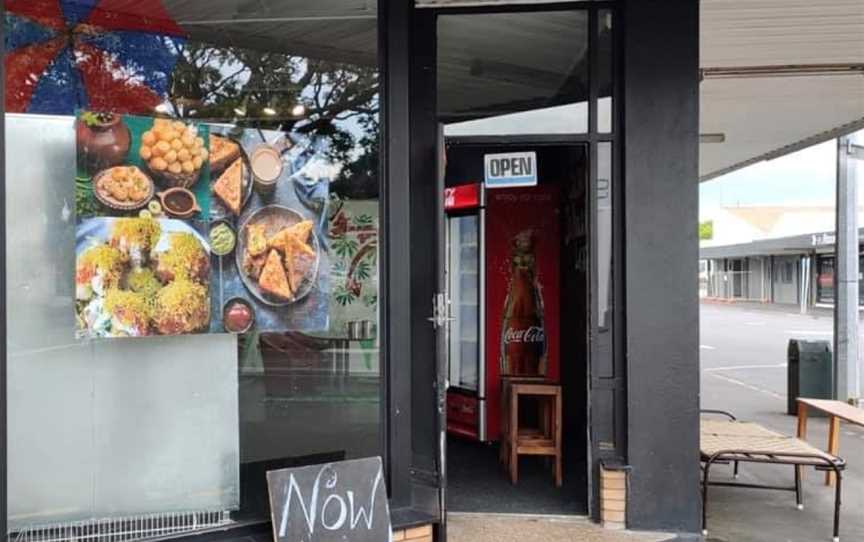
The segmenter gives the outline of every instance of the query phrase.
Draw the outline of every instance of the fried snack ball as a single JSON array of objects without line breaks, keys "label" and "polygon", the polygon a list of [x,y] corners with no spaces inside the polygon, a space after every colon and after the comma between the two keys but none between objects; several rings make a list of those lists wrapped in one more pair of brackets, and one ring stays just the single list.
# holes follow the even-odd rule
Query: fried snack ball
[{"label": "fried snack ball", "polygon": [[181,163],[182,171],[186,173],[192,173],[195,169],[194,164],[190,161],[188,160]]},{"label": "fried snack ball", "polygon": [[142,134],[142,138],[141,138],[143,145],[152,146],[157,140],[155,134],[151,131],[146,131]]},{"label": "fried snack ball", "polygon": [[177,152],[172,149],[167,152],[164,156],[165,161],[169,164],[174,164],[177,160]]},{"label": "fried snack ball", "polygon": [[192,159],[193,166],[196,170],[201,168],[203,164],[203,159],[199,156],[194,156]]},{"label": "fried snack ball", "polygon": [[163,129],[159,134],[159,139],[169,144],[174,139],[176,139],[176,132],[169,128],[167,129]]},{"label": "fried snack ball", "polygon": [[151,147],[145,145],[140,148],[139,153],[140,156],[143,160],[148,161],[153,157],[153,152]]},{"label": "fried snack ball", "polygon": [[150,165],[154,170],[159,171],[165,171],[168,167],[168,163],[161,157],[156,157],[151,160]]},{"label": "fried snack ball", "polygon": [[192,156],[189,150],[185,148],[183,148],[177,151],[177,159],[182,162],[190,161],[192,157]]},{"label": "fried snack ball", "polygon": [[171,141],[171,146],[173,150],[178,151],[179,151],[184,148],[184,146],[181,140],[182,139],[175,139]]},{"label": "fried snack ball", "polygon": [[168,165],[168,171],[174,174],[178,174],[182,172],[182,167],[180,163],[176,161]]},{"label": "fried snack ball", "polygon": [[183,146],[187,148],[193,148],[195,144],[195,137],[190,131],[186,131],[183,135],[181,139]]},{"label": "fried snack ball", "polygon": [[168,153],[171,149],[170,144],[165,141],[159,141],[153,148],[153,152],[154,156],[163,156]]}]

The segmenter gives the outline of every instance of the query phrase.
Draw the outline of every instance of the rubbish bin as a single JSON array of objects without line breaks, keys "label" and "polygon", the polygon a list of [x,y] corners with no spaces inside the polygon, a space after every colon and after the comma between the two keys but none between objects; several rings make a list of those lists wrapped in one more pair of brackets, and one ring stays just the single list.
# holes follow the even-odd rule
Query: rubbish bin
[{"label": "rubbish bin", "polygon": [[810,341],[795,339],[790,339],[787,352],[787,415],[797,415],[797,398],[802,397],[821,399],[833,399],[833,368],[831,346],[830,341]]}]

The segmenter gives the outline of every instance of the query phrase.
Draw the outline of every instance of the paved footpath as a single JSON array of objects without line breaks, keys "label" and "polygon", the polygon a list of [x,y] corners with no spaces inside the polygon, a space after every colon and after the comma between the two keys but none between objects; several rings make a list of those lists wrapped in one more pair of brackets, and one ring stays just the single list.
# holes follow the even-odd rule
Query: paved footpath
[{"label": "paved footpath", "polygon": [[[795,435],[796,417],[786,415],[786,350],[790,338],[832,341],[833,319],[829,311],[801,316],[796,307],[741,305],[724,306],[702,304],[700,317],[701,404],[703,408],[730,410],[741,419],[754,421],[786,434]],[[709,542],[830,542],[833,511],[833,490],[824,486],[822,474],[807,470],[804,481],[804,511],[796,510],[793,494],[784,492],[713,487],[709,504]],[[843,424],[841,430],[840,454],[848,463],[844,479],[841,521],[841,541],[864,542],[864,429]],[[793,473],[790,467],[766,465],[743,465],[739,482],[791,485]],[[808,437],[810,443],[823,449],[827,443],[827,424],[825,418],[810,418]],[[729,470],[721,467],[716,470],[717,480],[731,479]]]},{"label": "paved footpath", "polygon": [[449,513],[448,518],[448,542],[638,542],[662,542],[674,540],[669,534],[656,534],[606,530],[586,518],[574,517],[550,517],[455,513]]}]

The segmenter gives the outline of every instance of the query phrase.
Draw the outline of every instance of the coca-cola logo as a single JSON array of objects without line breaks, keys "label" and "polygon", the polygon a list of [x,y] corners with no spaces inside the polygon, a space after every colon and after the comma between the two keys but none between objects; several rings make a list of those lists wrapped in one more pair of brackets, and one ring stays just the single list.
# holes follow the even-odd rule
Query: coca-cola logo
[{"label": "coca-cola logo", "polygon": [[504,333],[504,344],[515,343],[545,343],[545,337],[544,328],[537,326],[531,326],[523,329],[515,329],[508,327]]}]

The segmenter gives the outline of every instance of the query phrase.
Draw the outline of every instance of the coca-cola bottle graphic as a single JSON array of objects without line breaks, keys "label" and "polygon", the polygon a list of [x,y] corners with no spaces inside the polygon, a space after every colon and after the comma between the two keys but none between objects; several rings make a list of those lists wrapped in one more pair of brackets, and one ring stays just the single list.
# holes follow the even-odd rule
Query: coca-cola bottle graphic
[{"label": "coca-cola bottle graphic", "polygon": [[510,275],[507,294],[504,307],[500,345],[500,363],[502,375],[525,376],[546,376],[546,340],[544,331],[542,294],[536,279],[536,261],[534,251],[535,234],[533,230],[522,230],[511,239],[511,256]]}]

